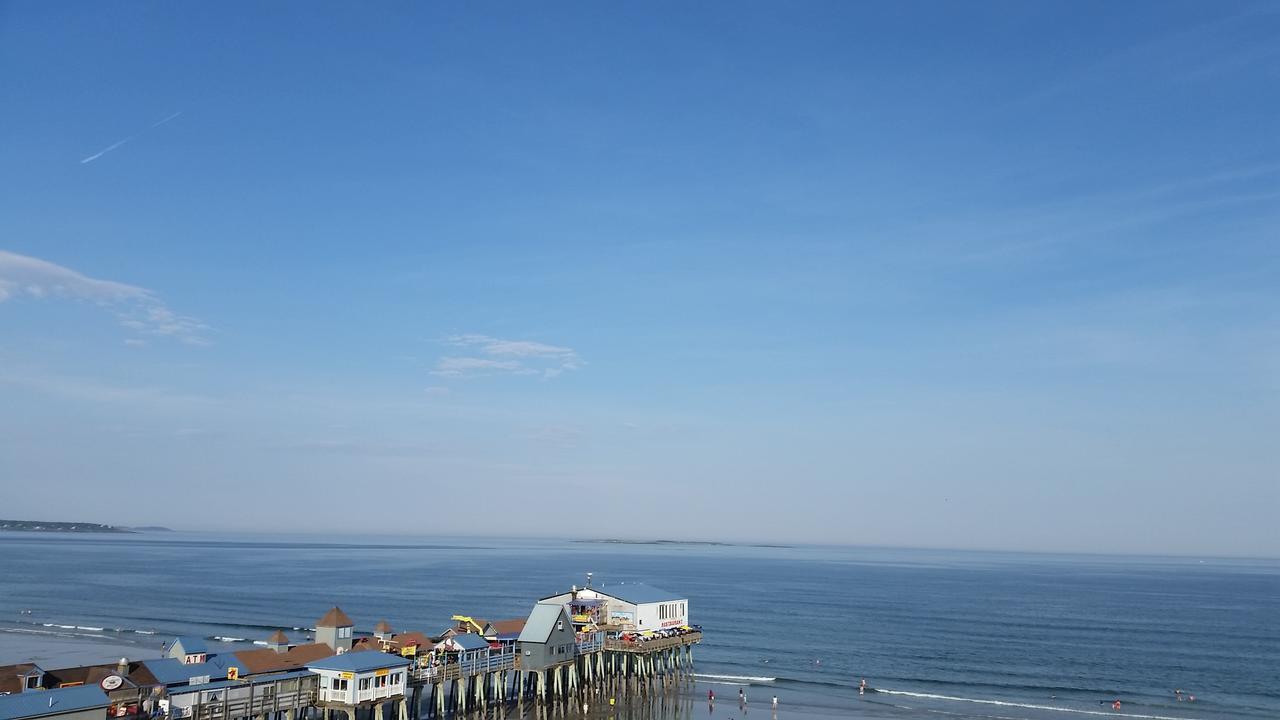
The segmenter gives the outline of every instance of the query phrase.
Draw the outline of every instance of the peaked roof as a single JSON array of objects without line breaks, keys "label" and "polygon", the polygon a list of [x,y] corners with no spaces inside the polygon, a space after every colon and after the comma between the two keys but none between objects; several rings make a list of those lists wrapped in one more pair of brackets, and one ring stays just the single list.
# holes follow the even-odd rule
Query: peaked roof
[{"label": "peaked roof", "polygon": [[597,593],[609,596],[633,604],[645,604],[686,600],[686,597],[653,587],[643,583],[616,583],[593,588]]},{"label": "peaked roof", "polygon": [[108,698],[97,685],[85,685],[76,687],[49,690],[41,692],[29,692],[0,696],[0,720],[12,720],[62,714],[97,708],[106,708],[109,704]]},{"label": "peaked roof", "polygon": [[354,622],[337,606],[333,606],[316,624],[316,628],[326,627],[330,628],[354,626]]},{"label": "peaked roof", "polygon": [[201,638],[194,636],[177,636],[170,646],[180,644],[185,653],[190,654],[208,653],[208,648],[206,642]]},{"label": "peaked roof", "polygon": [[273,644],[283,645],[288,644],[289,640],[282,630],[276,630],[266,641]]},{"label": "peaked roof", "polygon": [[545,643],[556,628],[558,622],[563,619],[567,619],[563,605],[553,603],[537,603],[534,607],[523,629],[518,637],[518,642]]},{"label": "peaked roof", "polygon": [[374,631],[380,633],[388,633],[392,632],[392,627],[384,620],[380,620],[375,626]]},{"label": "peaked roof", "polygon": [[319,669],[335,671],[363,672],[385,668],[406,666],[412,663],[409,659],[376,651],[345,653],[324,658],[307,664],[308,669]]}]

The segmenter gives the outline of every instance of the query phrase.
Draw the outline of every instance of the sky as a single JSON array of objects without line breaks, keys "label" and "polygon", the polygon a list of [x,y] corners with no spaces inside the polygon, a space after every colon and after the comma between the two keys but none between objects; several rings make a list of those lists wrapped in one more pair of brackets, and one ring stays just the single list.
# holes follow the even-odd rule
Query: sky
[{"label": "sky", "polygon": [[0,517],[219,530],[701,539],[1084,552],[1280,556],[1280,5],[1190,2],[214,3],[0,2]]}]

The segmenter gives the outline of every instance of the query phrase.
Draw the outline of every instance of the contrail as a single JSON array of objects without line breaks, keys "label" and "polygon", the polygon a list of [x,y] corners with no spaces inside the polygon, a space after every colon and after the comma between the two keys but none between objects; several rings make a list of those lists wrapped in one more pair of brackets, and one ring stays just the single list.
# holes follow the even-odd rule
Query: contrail
[{"label": "contrail", "polygon": [[[79,164],[86,164],[94,161],[106,154],[117,149],[139,136],[135,135],[126,138],[110,145],[98,152],[82,159]],[[180,110],[150,125],[148,130],[156,128],[167,123],[183,114],[183,111]]]},{"label": "contrail", "polygon": [[91,162],[112,151],[122,146],[133,139],[134,139],[134,135],[112,144],[100,151],[81,160],[80,163],[85,164]]},{"label": "contrail", "polygon": [[155,123],[149,127],[153,129],[162,125],[178,117],[184,113],[180,110],[170,115]]}]

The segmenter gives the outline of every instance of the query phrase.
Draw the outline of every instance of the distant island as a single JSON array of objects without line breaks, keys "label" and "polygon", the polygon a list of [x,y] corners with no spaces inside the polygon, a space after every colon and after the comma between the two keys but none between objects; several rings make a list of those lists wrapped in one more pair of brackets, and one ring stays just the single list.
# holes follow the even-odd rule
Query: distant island
[{"label": "distant island", "polygon": [[124,527],[94,523],[11,520],[0,520],[0,531],[33,532],[103,533],[132,533],[138,531],[168,531],[168,528],[154,527],[136,528],[132,529]]},{"label": "distant island", "polygon": [[652,545],[701,546],[740,547],[779,548],[791,548],[791,545],[769,544],[745,544],[714,541],[687,541],[663,539],[649,540],[634,540],[605,538],[603,539],[595,539],[577,540],[571,541],[577,543],[600,544]]}]

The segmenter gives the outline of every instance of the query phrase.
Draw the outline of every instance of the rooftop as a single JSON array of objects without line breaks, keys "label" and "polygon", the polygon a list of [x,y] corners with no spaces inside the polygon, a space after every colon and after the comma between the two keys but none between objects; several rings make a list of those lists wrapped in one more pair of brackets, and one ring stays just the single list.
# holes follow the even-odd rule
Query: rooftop
[{"label": "rooftop", "polygon": [[523,629],[518,637],[518,642],[545,643],[564,614],[564,607],[558,604],[550,603],[538,603],[534,607]]},{"label": "rooftop", "polygon": [[173,641],[172,645],[176,645],[180,644],[185,653],[192,654],[207,653],[208,649],[207,644],[203,638],[192,636],[179,636]]},{"label": "rooftop", "polygon": [[363,672],[385,668],[408,666],[411,662],[408,659],[376,651],[346,653],[325,658],[307,664],[308,669],[316,669],[351,672]]},{"label": "rooftop", "polygon": [[316,624],[316,628],[327,627],[347,627],[354,626],[354,622],[338,607],[334,605]]},{"label": "rooftop", "polygon": [[75,687],[34,692],[29,692],[0,696],[0,720],[13,720],[62,714],[97,708],[106,708],[109,704],[108,698],[102,690],[94,684]]},{"label": "rooftop", "polygon": [[643,604],[667,602],[686,600],[688,598],[642,583],[617,583],[602,585],[591,589],[599,593],[633,604]]}]

